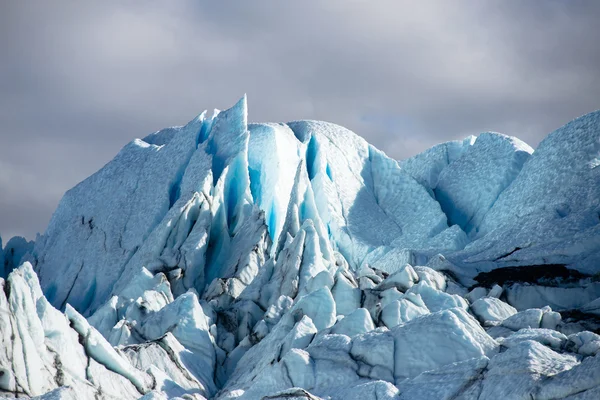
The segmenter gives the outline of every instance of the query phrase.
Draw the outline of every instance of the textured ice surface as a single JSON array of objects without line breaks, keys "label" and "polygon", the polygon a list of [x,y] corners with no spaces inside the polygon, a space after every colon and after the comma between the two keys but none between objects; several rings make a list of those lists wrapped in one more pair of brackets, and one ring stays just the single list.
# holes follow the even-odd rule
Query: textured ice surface
[{"label": "textured ice surface", "polygon": [[470,136],[461,141],[453,141],[440,144],[433,147],[419,154],[400,162],[401,167],[413,177],[421,184],[432,194],[438,183],[439,175],[445,168],[461,158],[466,151],[475,143],[476,137]]},{"label": "textured ice surface", "polygon": [[450,224],[458,224],[469,236],[476,236],[480,225],[485,216],[503,190],[507,188],[519,173],[523,165],[533,151],[528,145],[518,139],[494,133],[484,133],[477,137],[473,145],[469,147],[461,157],[449,165],[440,172],[434,191],[435,197],[447,215]]},{"label": "textured ice surface", "polygon": [[481,270],[488,270],[501,266],[521,266],[555,264],[562,264],[586,273],[597,274],[600,256],[600,171],[597,167],[600,163],[600,110],[576,119],[547,136],[524,164],[521,170],[508,187],[502,191],[481,222],[475,240],[462,251],[448,257],[451,261],[465,268],[475,269],[474,274]]},{"label": "textured ice surface", "polygon": [[21,265],[22,262],[26,261],[34,247],[34,241],[27,241],[24,237],[15,236],[8,241],[2,250],[2,240],[0,236],[0,277],[6,278],[13,269]]},{"label": "textured ice surface", "polygon": [[437,399],[596,399],[600,394],[600,318],[600,287],[596,279],[600,262],[599,200],[600,112],[579,118],[548,136],[535,151],[515,138],[491,132],[444,144],[397,163],[344,127],[317,121],[298,121],[285,124],[249,124],[245,97],[229,110],[201,114],[183,127],[167,128],[130,143],[106,166],[65,194],[45,233],[33,243],[16,237],[0,246],[0,336],[0,397],[129,399]]},{"label": "textured ice surface", "polygon": [[137,398],[150,389],[152,379],[145,372],[134,368],[121,356],[78,314],[72,314],[75,324],[70,324],[69,319],[49,304],[42,294],[37,278],[30,263],[25,263],[11,273],[6,281],[0,281],[4,289],[0,294],[0,312],[2,343],[0,354],[0,365],[2,372],[0,383],[0,393],[34,396],[43,394],[60,386],[70,386],[80,398],[91,398],[99,394],[107,398]]},{"label": "textured ice surface", "polygon": [[517,310],[511,306],[494,297],[485,297],[476,300],[470,307],[472,311],[482,324],[486,326],[493,326],[498,324],[508,318],[517,313]]}]

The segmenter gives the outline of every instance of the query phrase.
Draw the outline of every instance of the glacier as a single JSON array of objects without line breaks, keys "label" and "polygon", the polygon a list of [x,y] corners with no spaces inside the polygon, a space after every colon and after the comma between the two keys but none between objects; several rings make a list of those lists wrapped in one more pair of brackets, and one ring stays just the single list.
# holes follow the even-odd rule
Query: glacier
[{"label": "glacier", "polygon": [[535,150],[517,138],[493,132],[445,143],[402,161],[395,161],[346,128],[327,122],[249,123],[246,96],[228,110],[201,113],[184,126],[167,128],[127,144],[108,164],[65,194],[44,233],[31,242],[17,236],[0,245],[0,398],[58,399],[480,399],[597,399],[600,395],[600,167],[600,110],[575,119],[547,136]]}]

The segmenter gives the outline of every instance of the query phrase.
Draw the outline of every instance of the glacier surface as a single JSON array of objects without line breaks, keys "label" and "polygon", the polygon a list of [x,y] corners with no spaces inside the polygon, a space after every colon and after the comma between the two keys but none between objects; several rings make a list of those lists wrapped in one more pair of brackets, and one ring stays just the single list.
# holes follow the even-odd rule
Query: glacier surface
[{"label": "glacier surface", "polygon": [[490,132],[439,145],[404,161],[393,160],[349,130],[324,121],[249,124],[245,96],[229,110],[202,113],[184,126],[167,128],[127,144],[108,164],[65,194],[44,233],[31,242],[15,237],[0,247],[0,398],[58,399],[430,399],[595,399],[600,397],[600,151],[600,111],[583,116],[550,134],[535,150],[516,138]]}]

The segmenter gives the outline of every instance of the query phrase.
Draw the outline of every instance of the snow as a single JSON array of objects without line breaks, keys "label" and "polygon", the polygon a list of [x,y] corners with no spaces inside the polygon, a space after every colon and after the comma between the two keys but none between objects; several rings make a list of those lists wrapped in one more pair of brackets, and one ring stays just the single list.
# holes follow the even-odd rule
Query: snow
[{"label": "snow", "polygon": [[600,291],[597,275],[599,262],[600,112],[589,114],[550,134],[535,151],[516,138],[490,132],[441,145],[398,163],[349,130],[334,124],[316,121],[249,124],[246,97],[229,110],[202,113],[184,126],[164,129],[127,145],[109,164],[65,194],[45,233],[32,242],[13,237],[0,251],[0,339],[0,397],[84,398],[307,399],[399,399],[598,398],[598,315]]}]

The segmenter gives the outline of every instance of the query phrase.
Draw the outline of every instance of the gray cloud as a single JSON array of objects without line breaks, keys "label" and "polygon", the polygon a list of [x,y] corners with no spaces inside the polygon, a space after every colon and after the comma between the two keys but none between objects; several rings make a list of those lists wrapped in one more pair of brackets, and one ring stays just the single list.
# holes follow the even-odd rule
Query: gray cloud
[{"label": "gray cloud", "polygon": [[549,1],[474,1],[387,2],[341,1],[280,2],[111,1],[103,2],[3,2],[0,6],[0,232],[5,240],[16,233],[32,238],[36,232],[43,231],[63,192],[101,167],[129,140],[170,125],[183,124],[205,109],[226,108],[247,92],[251,121],[283,121],[306,118],[327,120],[347,126],[395,158],[404,158],[443,141],[491,130],[518,136],[535,147],[547,133],[576,117],[600,107],[600,29],[596,26],[600,13],[600,3],[593,1]]}]

